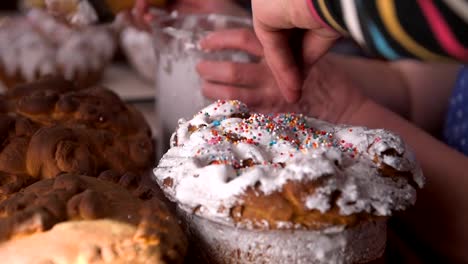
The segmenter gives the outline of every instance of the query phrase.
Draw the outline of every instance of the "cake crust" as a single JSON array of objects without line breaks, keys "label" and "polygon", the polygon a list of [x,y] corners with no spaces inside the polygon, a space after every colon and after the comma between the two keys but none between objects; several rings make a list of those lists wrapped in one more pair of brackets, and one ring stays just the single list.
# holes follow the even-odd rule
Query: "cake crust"
[{"label": "cake crust", "polygon": [[121,175],[128,173],[142,174],[152,167],[155,159],[154,146],[150,129],[143,116],[134,108],[125,104],[116,94],[102,87],[80,89],[72,83],[61,78],[48,78],[34,83],[19,86],[3,95],[0,100],[3,109],[0,110],[0,171],[5,177],[0,178],[0,202],[7,194],[12,193],[40,179],[52,178],[61,173],[67,172],[97,176],[110,169]]},{"label": "cake crust", "polygon": [[163,157],[154,172],[155,178],[169,199],[177,203],[179,214],[184,217],[192,245],[196,247],[207,263],[365,263],[376,260],[383,255],[386,241],[386,221],[394,211],[404,210],[416,201],[416,190],[425,183],[421,171],[411,152],[398,136],[386,130],[330,124],[313,118],[291,113],[268,115],[250,112],[246,106],[238,101],[218,101],[203,109],[190,120],[179,120],[179,125],[171,140],[171,148]]},{"label": "cake crust", "polygon": [[[13,195],[6,200],[0,203],[0,254],[15,263],[29,263],[34,260],[48,260],[54,263],[103,263],[181,263],[187,246],[186,241],[177,221],[161,201],[149,196],[144,200],[135,196],[128,190],[114,183],[91,177],[68,174],[64,174],[52,179],[42,180]],[[48,250],[44,251],[40,244],[48,244]],[[127,182],[122,177],[118,182]]]},{"label": "cake crust", "polygon": [[416,190],[425,183],[421,171],[412,154],[400,138],[388,131],[330,124],[316,119],[294,114],[265,115],[257,113],[250,113],[246,106],[238,101],[218,101],[202,110],[190,120],[180,120],[178,128],[172,138],[172,147],[164,156],[154,171],[155,178],[171,200],[175,201],[183,210],[224,224],[261,229],[321,229],[336,226],[354,226],[361,221],[381,216],[390,216],[393,210],[401,210],[413,204],[416,198]]}]

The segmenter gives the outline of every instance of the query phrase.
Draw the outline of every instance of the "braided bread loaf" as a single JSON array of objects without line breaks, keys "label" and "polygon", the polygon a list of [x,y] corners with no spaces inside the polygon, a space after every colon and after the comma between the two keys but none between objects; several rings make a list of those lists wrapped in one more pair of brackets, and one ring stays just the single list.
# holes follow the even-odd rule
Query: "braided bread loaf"
[{"label": "braided bread loaf", "polygon": [[112,92],[100,87],[81,89],[70,82],[59,78],[51,78],[14,88],[0,98],[0,254],[3,263],[182,263],[187,247],[187,241],[177,221],[159,198],[157,185],[144,175],[154,162],[154,150],[150,129],[139,112],[124,103]]},{"label": "braided bread loaf", "polygon": [[21,86],[6,93],[0,100],[4,109],[0,109],[0,138],[2,145],[0,152],[0,172],[4,175],[0,180],[0,198],[35,180],[54,177],[62,172],[70,172],[91,175],[98,175],[105,170],[112,170],[120,174],[128,172],[140,173],[151,167],[154,161],[154,147],[149,127],[140,113],[130,106],[126,105],[112,92],[100,87],[80,89],[69,82],[59,78],[52,78]]},{"label": "braided bread loaf", "polygon": [[[63,174],[53,179],[42,180],[30,186],[0,203],[0,255],[5,263],[165,263],[181,263],[187,247],[187,243],[179,226],[166,207],[160,200],[149,197],[145,200],[137,198],[128,191],[117,184],[90,177],[70,174]],[[126,182],[130,179],[125,175],[119,181]],[[47,251],[39,246],[46,243]]]}]

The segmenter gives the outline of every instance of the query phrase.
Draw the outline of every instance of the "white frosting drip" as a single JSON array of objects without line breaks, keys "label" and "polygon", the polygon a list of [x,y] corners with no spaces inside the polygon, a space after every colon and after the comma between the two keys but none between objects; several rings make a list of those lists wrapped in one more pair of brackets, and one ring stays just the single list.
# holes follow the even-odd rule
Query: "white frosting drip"
[{"label": "white frosting drip", "polygon": [[53,48],[50,44],[46,42],[40,34],[32,29],[26,21],[15,19],[6,22],[15,25],[8,30],[4,30],[4,24],[0,28],[0,61],[2,67],[8,75],[13,76],[20,72],[26,80],[31,81],[39,74],[49,74],[56,71],[54,60],[55,53]]},{"label": "white frosting drip", "polygon": [[0,62],[2,67],[8,75],[13,76],[18,74],[27,81],[34,81],[38,76],[56,73],[59,69],[63,72],[64,78],[73,79],[79,74],[85,74],[91,71],[95,71],[104,66],[111,60],[116,49],[116,45],[111,32],[105,28],[95,27],[83,29],[74,29],[59,22],[42,10],[31,10],[25,18],[21,17],[11,18],[0,26]]},{"label": "white frosting drip", "polygon": [[70,16],[69,20],[72,24],[79,25],[89,25],[94,23],[98,21],[98,16],[96,12],[90,3],[86,0],[82,0],[78,3],[76,12],[75,12]]},{"label": "white frosting drip", "polygon": [[144,77],[149,80],[154,80],[156,71],[156,57],[151,34],[145,31],[139,30],[133,27],[127,27],[122,31],[121,36],[121,42],[122,46],[126,53],[129,60],[135,69]]},{"label": "white frosting drip", "polygon": [[98,21],[98,16],[96,11],[93,7],[88,0],[45,0],[44,3],[48,12],[49,12],[55,16],[64,18],[71,23],[75,25],[84,26],[93,24]]},{"label": "white frosting drip", "polygon": [[115,48],[113,45],[114,41],[112,33],[93,28],[89,28],[81,32],[73,34],[68,41],[64,43],[57,53],[57,62],[62,68],[64,77],[67,79],[72,79],[78,74],[85,74],[91,70],[93,71],[97,71],[107,63],[112,58]]},{"label": "white frosting drip", "polygon": [[[330,198],[339,191],[340,195],[336,202],[342,216],[362,212],[386,216],[390,215],[393,210],[401,210],[414,203],[416,198],[416,191],[404,177],[385,177],[378,170],[383,163],[397,171],[411,173],[412,179],[421,188],[424,182],[421,171],[414,158],[399,137],[387,131],[379,129],[374,130],[361,127],[337,126],[312,118],[291,114],[266,115],[252,114],[246,119],[237,117],[248,113],[247,107],[238,101],[219,101],[202,110],[189,121],[181,120],[173,138],[172,147],[164,156],[154,171],[158,183],[162,186],[169,198],[177,202],[182,209],[189,211],[196,209],[197,214],[223,222],[230,222],[229,212],[231,207],[242,203],[242,195],[247,188],[256,186],[265,196],[279,190],[289,181],[309,182],[321,179],[320,184],[316,191],[303,201],[307,208],[325,212],[331,208]],[[251,167],[243,167],[242,162],[252,161],[256,164]],[[171,184],[164,184],[170,178]],[[196,131],[190,132],[196,126]]]},{"label": "white frosting drip", "polygon": [[62,23],[58,23],[57,19],[43,11],[38,9],[31,9],[27,14],[27,18],[33,26],[39,30],[44,35],[50,40],[54,43],[57,44],[65,42],[73,33],[73,29],[66,25]]}]

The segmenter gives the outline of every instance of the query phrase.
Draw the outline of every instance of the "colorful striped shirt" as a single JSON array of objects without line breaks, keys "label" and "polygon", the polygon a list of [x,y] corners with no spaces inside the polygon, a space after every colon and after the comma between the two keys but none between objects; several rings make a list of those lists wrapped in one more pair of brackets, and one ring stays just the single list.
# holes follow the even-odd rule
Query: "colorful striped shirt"
[{"label": "colorful striped shirt", "polygon": [[468,61],[468,0],[307,0],[313,16],[324,25],[352,38],[367,50],[374,54],[379,55],[387,59],[393,60],[401,58],[414,58],[423,60],[440,61],[456,60],[466,62]]},{"label": "colorful striped shirt", "polygon": [[460,152],[468,156],[468,66],[463,66],[459,73],[448,109],[443,134],[443,138],[446,143]]}]

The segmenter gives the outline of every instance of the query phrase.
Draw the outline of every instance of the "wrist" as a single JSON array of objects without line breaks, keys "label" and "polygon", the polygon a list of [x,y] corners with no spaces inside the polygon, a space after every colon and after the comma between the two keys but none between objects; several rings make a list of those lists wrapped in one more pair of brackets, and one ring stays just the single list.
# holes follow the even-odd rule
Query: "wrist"
[{"label": "wrist", "polygon": [[300,28],[307,29],[316,29],[321,27],[321,19],[317,20],[310,10],[311,0],[287,0],[288,13],[293,25]]},{"label": "wrist", "polygon": [[306,2],[310,13],[313,18],[314,19],[323,27],[331,31],[336,31],[333,27],[328,24],[322,16],[318,9],[318,1],[314,0],[303,0]]},{"label": "wrist", "polygon": [[371,128],[380,128],[384,127],[382,121],[387,113],[383,113],[386,109],[372,100],[367,98],[353,111],[348,116],[346,122],[353,125],[361,126],[365,126]]},{"label": "wrist", "polygon": [[368,108],[375,108],[373,101],[369,98],[360,93],[351,94],[348,101],[347,108],[339,115],[336,123],[342,124],[361,125],[368,117],[364,116],[367,114]]}]

